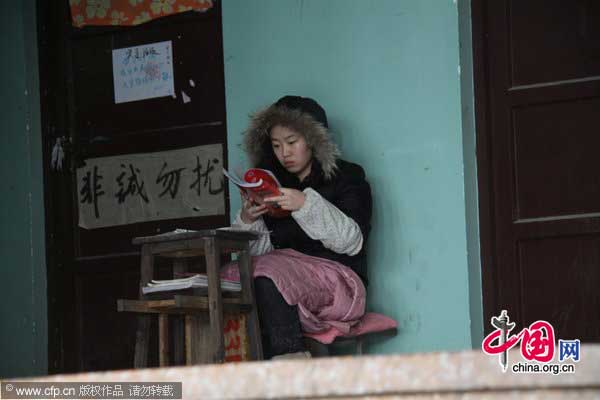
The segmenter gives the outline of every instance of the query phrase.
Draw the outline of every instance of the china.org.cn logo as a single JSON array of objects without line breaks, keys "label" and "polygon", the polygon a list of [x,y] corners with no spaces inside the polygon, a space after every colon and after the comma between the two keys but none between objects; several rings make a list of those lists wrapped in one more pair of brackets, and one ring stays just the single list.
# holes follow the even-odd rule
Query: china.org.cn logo
[{"label": "china.org.cn logo", "polygon": [[507,369],[509,364],[508,355],[508,350],[520,343],[521,356],[527,361],[514,363],[511,367],[512,373],[550,373],[556,375],[563,373],[575,373],[575,364],[563,362],[570,360],[577,363],[580,359],[580,339],[568,340],[558,339],[558,363],[552,363],[555,357],[556,345],[553,325],[546,321],[539,320],[524,328],[517,334],[511,334],[516,324],[510,320],[506,310],[502,310],[499,316],[491,318],[491,323],[495,330],[483,339],[482,348],[487,355],[499,356],[499,363],[504,373]]}]

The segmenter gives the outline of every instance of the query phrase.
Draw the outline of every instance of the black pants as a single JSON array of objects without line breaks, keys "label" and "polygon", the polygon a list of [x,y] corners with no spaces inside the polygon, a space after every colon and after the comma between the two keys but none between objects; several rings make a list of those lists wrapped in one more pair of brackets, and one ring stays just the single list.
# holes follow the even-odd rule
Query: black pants
[{"label": "black pants", "polygon": [[293,353],[305,350],[297,306],[290,306],[286,302],[271,279],[263,277],[258,277],[254,279],[257,308],[262,335],[262,339],[264,358],[269,360],[272,356],[288,353]]}]

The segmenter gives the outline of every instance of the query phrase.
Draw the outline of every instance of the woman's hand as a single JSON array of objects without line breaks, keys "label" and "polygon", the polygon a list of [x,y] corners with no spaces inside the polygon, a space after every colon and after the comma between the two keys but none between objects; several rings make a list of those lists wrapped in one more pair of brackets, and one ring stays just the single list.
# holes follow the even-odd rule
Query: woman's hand
[{"label": "woman's hand", "polygon": [[305,200],[305,194],[299,190],[287,188],[280,188],[281,196],[276,196],[268,197],[263,200],[266,202],[270,202],[277,203],[282,209],[292,211],[296,211],[300,209],[304,204]]},{"label": "woman's hand", "polygon": [[265,204],[258,205],[251,201],[246,193],[240,190],[240,192],[242,199],[242,209],[240,215],[241,218],[244,223],[249,224],[254,222],[261,216],[267,212],[268,210]]}]

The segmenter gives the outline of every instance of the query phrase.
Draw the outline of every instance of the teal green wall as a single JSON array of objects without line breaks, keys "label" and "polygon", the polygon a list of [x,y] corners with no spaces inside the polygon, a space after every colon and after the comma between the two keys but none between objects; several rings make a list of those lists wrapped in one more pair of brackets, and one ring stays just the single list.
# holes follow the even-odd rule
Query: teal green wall
[{"label": "teal green wall", "polygon": [[0,377],[29,376],[47,373],[47,333],[43,185],[41,145],[37,45],[34,0],[0,1],[0,47],[2,51],[2,70],[0,90],[0,177],[2,184],[0,206],[0,279],[2,286],[2,300],[0,304]]},{"label": "teal green wall", "polygon": [[[462,58],[459,46],[459,6],[451,0],[263,0],[257,1],[223,0],[223,26],[230,165],[239,164],[242,156],[239,144],[250,113],[272,102],[284,94],[296,94],[316,98],[328,112],[331,129],[345,156],[365,166],[374,196],[373,232],[369,242],[370,282],[368,304],[371,310],[385,313],[399,321],[399,334],[393,339],[370,343],[368,352],[385,353],[464,349],[473,346],[471,315],[481,302],[479,277],[473,275],[468,250],[477,253],[478,241],[468,240],[474,229],[469,224],[477,223],[477,211],[470,208],[475,184],[472,164],[465,163],[464,154],[472,162],[474,145],[474,128],[463,117],[472,115],[472,110],[461,114],[461,90],[472,101],[472,94],[463,88],[459,67]],[[240,206],[238,196],[231,196],[233,212]]]}]

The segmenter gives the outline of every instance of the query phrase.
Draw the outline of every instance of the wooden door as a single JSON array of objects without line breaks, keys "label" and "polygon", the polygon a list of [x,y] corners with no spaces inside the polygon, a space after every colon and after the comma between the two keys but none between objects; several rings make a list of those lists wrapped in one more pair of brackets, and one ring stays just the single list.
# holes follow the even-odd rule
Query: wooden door
[{"label": "wooden door", "polygon": [[[140,251],[130,243],[133,237],[155,234],[179,228],[198,229],[228,225],[227,187],[223,183],[220,168],[227,162],[221,19],[219,3],[205,13],[188,12],[159,19],[134,27],[87,27],[79,29],[71,27],[68,0],[39,2],[40,56],[47,220],[49,321],[49,368],[51,373],[130,368],[133,362],[136,323],[132,314],[116,313],[117,298],[138,298]],[[80,227],[79,207],[88,205],[77,170],[87,165],[90,159],[120,155],[156,154],[165,151],[187,149],[211,144],[220,146],[220,157],[213,159],[210,187],[206,187],[208,175],[204,175],[202,190],[221,196],[222,210],[216,214],[140,221],[89,228]],[[175,93],[171,96],[116,103],[113,81],[113,50],[155,43],[171,42]],[[65,159],[62,171],[52,167],[51,155],[57,138],[62,138]],[[131,184],[131,175],[120,175],[119,184]],[[157,365],[156,351],[150,352],[150,363]],[[157,178],[155,182],[146,182],[146,189],[152,184],[164,183]],[[168,274],[167,265],[161,264],[158,269]],[[141,182],[137,187],[140,197],[144,192]],[[131,172],[128,165],[122,165],[125,174]],[[106,188],[99,188],[96,194],[106,193]],[[115,199],[115,208],[124,199]],[[152,350],[157,347],[154,334]]]},{"label": "wooden door", "polygon": [[557,338],[598,342],[600,338],[600,192],[600,122],[600,2],[588,0],[472,0],[476,94],[484,311],[486,332],[491,330],[490,317],[505,309],[521,329],[539,318],[554,323]]}]

